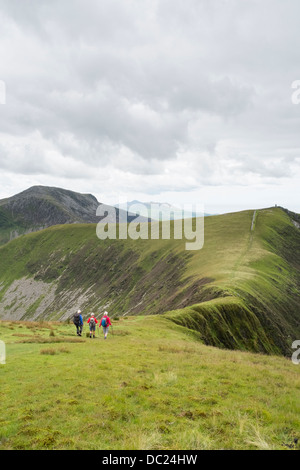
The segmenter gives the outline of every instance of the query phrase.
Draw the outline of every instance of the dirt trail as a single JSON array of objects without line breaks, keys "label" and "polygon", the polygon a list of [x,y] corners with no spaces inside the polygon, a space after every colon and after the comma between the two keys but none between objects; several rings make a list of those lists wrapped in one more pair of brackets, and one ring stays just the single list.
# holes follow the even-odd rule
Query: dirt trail
[{"label": "dirt trail", "polygon": [[254,227],[257,211],[258,210],[255,210],[253,215],[251,227],[251,233],[254,229]]},{"label": "dirt trail", "polygon": [[239,267],[242,263],[245,257],[251,248],[253,240],[253,236],[255,228],[258,212],[257,210],[254,210],[251,225],[248,241],[244,251],[242,253],[235,264],[232,271],[232,278],[235,277],[237,271]]}]

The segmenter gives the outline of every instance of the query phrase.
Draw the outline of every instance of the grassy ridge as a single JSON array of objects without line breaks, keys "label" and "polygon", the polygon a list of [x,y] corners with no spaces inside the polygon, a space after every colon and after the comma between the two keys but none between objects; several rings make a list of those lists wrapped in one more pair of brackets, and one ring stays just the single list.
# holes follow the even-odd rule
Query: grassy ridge
[{"label": "grassy ridge", "polygon": [[[254,351],[259,351],[272,354],[276,349],[276,345],[270,341],[257,318],[246,306],[241,299],[230,297],[216,299],[187,307],[173,312],[169,312],[165,315],[175,323],[199,332],[203,342],[208,345],[212,345],[222,348],[225,344],[227,348]],[[277,353],[281,353],[278,347]]]},{"label": "grassy ridge", "polygon": [[[224,344],[233,348],[235,343],[242,347],[240,335],[248,339],[243,342],[246,347],[257,351],[290,354],[291,337],[295,339],[300,333],[299,305],[300,301],[300,233],[284,211],[275,208],[257,211],[253,220],[253,211],[224,216],[230,218],[230,224],[220,224],[215,220],[214,232],[207,230],[210,236],[199,256],[195,255],[191,263],[192,269],[206,272],[215,279],[209,287],[229,298],[231,302],[205,303],[198,307],[209,325],[213,319],[213,312],[217,311],[222,323],[226,322],[220,336],[208,344],[220,345],[220,338],[228,332],[227,339]],[[180,321],[181,310],[174,314],[174,320]],[[255,223],[253,231],[250,230],[252,219]],[[243,317],[243,326],[239,320]]]},{"label": "grassy ridge", "polygon": [[0,414],[0,449],[181,449],[283,449],[296,448],[295,439],[299,438],[300,428],[299,415],[299,371],[291,361],[283,358],[208,347],[199,342],[196,333],[176,325],[162,316],[138,316],[114,322],[114,337],[110,334],[107,342],[100,338],[92,339],[74,337],[74,326],[61,323],[35,322],[0,322],[0,336],[7,344],[7,364],[0,367],[1,389]]},{"label": "grassy ridge", "polygon": [[[199,332],[205,344],[276,354],[281,353],[289,355],[291,343],[300,333],[299,311],[300,293],[300,231],[293,224],[288,214],[278,208],[243,212],[205,218],[205,241],[203,250],[185,251],[185,240],[110,240],[100,241],[96,236],[96,225],[59,226],[21,237],[0,248],[0,300],[3,306],[10,287],[16,294],[11,293],[10,302],[0,309],[0,316],[13,319],[15,311],[21,312],[18,318],[24,319],[43,318],[62,319],[69,315],[77,304],[78,297],[83,296],[80,306],[85,311],[98,311],[108,306],[112,315],[145,314],[160,314],[168,311],[173,320]],[[55,298],[47,305],[47,294],[42,292],[22,307],[24,289],[12,283],[23,278],[42,282],[55,288]]]}]

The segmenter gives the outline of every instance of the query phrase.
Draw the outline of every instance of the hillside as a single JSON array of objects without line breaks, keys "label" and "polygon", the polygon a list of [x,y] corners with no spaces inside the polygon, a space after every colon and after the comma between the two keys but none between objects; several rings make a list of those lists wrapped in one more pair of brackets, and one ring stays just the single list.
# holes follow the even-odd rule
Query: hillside
[{"label": "hillside", "polygon": [[300,232],[293,222],[290,215],[278,207],[256,211],[248,211],[205,218],[205,238],[204,249],[197,251],[185,251],[185,240],[109,240],[101,241],[96,238],[96,225],[62,225],[18,238],[0,248],[0,319],[27,320],[46,319],[65,320],[79,307],[85,312],[98,312],[108,308],[111,315],[165,314],[172,321],[197,331],[205,344],[233,349],[245,349],[256,352],[291,355],[291,342],[300,336],[299,302],[300,298]]},{"label": "hillside", "polygon": [[[12,197],[0,200],[0,245],[5,243],[21,235],[37,231],[51,226],[63,224],[86,223],[98,223],[102,219],[95,213],[101,204],[92,194],[83,194],[59,188],[42,186],[34,186]],[[126,212],[117,210],[117,220],[121,211],[125,216]],[[110,209],[110,206],[104,206]],[[107,222],[112,220],[106,219]]]},{"label": "hillside", "polygon": [[163,317],[124,317],[115,322],[106,342],[99,335],[94,341],[86,337],[86,325],[83,338],[76,338],[73,324],[38,322],[0,322],[0,337],[7,343],[7,365],[0,365],[1,386],[0,417],[0,449],[9,450],[85,449],[90,450],[167,450],[248,449],[252,450],[299,449],[300,426],[299,391],[300,384],[298,367],[286,358],[219,349],[202,345],[196,334],[169,321]]}]

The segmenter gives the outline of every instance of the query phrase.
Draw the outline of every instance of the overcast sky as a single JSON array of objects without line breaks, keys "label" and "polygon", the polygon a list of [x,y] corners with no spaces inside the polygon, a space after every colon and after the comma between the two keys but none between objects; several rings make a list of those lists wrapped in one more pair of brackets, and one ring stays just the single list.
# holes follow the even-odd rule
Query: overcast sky
[{"label": "overcast sky", "polygon": [[16,0],[0,0],[0,104],[6,90],[5,103],[0,105],[0,198],[12,195],[36,184],[55,186],[95,195],[100,201],[110,204],[133,199],[174,203],[203,203],[207,212],[221,212],[264,207],[278,204],[300,212],[300,106],[292,102],[292,83],[300,78],[300,0]]}]

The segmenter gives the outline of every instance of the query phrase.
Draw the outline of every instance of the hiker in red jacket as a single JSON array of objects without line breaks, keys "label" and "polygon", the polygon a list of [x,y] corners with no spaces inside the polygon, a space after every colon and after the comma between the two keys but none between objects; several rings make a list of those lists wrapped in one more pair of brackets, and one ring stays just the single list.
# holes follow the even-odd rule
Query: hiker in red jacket
[{"label": "hiker in red jacket", "polygon": [[98,322],[96,318],[95,317],[94,313],[92,313],[90,318],[88,319],[87,323],[89,324],[90,334],[90,338],[95,338],[95,335],[96,325]]},{"label": "hiker in red jacket", "polygon": [[99,329],[102,325],[104,336],[105,341],[107,339],[108,329],[109,331],[109,326],[112,326],[110,319],[108,315],[108,311],[107,313],[106,311],[100,321],[99,325]]}]

